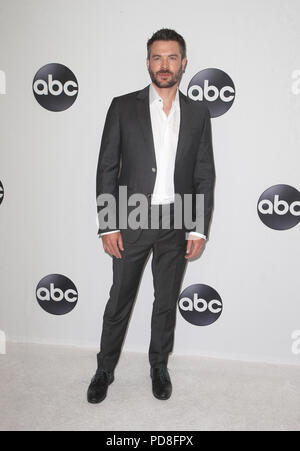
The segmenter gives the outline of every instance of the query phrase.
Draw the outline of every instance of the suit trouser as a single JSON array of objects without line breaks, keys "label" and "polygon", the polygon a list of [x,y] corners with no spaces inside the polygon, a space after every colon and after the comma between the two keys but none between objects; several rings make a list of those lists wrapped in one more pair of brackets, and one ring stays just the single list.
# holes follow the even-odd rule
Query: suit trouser
[{"label": "suit trouser", "polygon": [[145,263],[151,249],[153,253],[151,266],[153,275],[154,295],[151,323],[151,337],[148,356],[151,366],[162,364],[167,365],[169,353],[172,351],[174,339],[174,331],[176,319],[177,303],[184,271],[187,261],[185,257],[186,249],[185,231],[181,229],[174,229],[173,204],[171,204],[170,229],[162,228],[162,209],[159,207],[159,229],[143,229],[135,242],[131,243],[126,241],[126,233],[122,234],[124,251],[120,251],[123,259],[113,258],[113,282],[109,294],[109,298],[104,311],[102,332],[100,344],[100,351],[97,356],[98,364],[109,372],[113,372],[118,361],[130,316]]}]

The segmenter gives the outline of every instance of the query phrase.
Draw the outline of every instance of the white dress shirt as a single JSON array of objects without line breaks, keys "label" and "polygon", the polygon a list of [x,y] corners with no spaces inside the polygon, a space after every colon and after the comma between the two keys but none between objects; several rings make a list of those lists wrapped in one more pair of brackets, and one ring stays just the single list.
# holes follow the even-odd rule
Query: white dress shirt
[{"label": "white dress shirt", "polygon": [[176,152],[179,132],[180,118],[180,114],[179,93],[177,89],[175,98],[172,103],[168,117],[163,109],[163,101],[152,83],[151,82],[149,93],[150,112],[156,160],[156,180],[151,200],[151,204],[166,204],[174,202],[174,172]]},{"label": "white dress shirt", "polygon": [[[151,204],[164,204],[173,203],[175,198],[174,183],[174,173],[176,153],[179,133],[180,119],[180,112],[179,91],[177,87],[175,98],[172,103],[170,111],[167,116],[163,109],[163,100],[158,93],[153,83],[151,83],[149,89],[149,102],[151,121],[155,151],[156,161],[156,177],[155,184],[151,199]],[[206,236],[197,232],[190,232],[190,235],[206,239]],[[104,232],[101,235],[117,232],[116,231]]]}]

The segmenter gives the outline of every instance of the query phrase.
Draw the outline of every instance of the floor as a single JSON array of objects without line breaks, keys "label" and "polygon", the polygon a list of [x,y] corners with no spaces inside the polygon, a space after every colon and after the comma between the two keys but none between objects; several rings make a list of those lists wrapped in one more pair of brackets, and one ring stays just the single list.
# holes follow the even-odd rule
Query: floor
[{"label": "floor", "polygon": [[86,431],[93,430],[116,431],[156,431],[205,431],[222,430],[226,431],[285,430],[300,430],[300,368],[296,366],[276,365],[174,355],[170,357],[168,366],[173,384],[173,395],[167,402],[158,400],[152,396],[147,355],[138,353],[123,353],[115,372],[115,381],[110,385],[107,397],[101,404],[93,405],[86,402],[86,393],[90,380],[96,369],[96,350],[48,345],[7,343],[7,355],[0,355],[0,430],[15,431],[29,430],[34,431],[75,430]]}]

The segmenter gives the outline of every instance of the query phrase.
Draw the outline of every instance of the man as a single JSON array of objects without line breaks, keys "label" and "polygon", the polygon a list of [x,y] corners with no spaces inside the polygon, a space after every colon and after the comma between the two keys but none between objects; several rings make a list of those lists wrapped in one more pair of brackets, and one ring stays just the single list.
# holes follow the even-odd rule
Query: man
[{"label": "man", "polygon": [[[213,193],[215,177],[209,110],[203,104],[187,98],[178,88],[187,63],[185,41],[178,33],[169,29],[163,29],[156,32],[147,43],[147,66],[152,82],[144,89],[114,98],[108,111],[102,137],[98,162],[96,187],[99,230],[104,249],[113,259],[113,280],[104,314],[100,350],[97,356],[98,367],[88,389],[88,402],[99,403],[106,397],[108,386],[114,379],[114,371],[121,352],[121,348],[144,265],[151,249],[153,251],[152,266],[154,289],[154,299],[151,323],[151,339],[149,349],[150,375],[152,379],[152,392],[157,399],[166,400],[171,396],[172,386],[167,364],[173,345],[177,302],[186,262],[199,255],[207,238],[213,203]],[[128,196],[139,192],[147,201],[147,223],[141,228],[121,226],[124,203],[118,204],[120,187],[128,189]],[[176,228],[175,211],[175,200],[177,195],[184,196],[204,195],[203,213],[195,226]],[[110,195],[117,201],[110,209],[99,200],[102,194]],[[104,225],[103,213],[113,213],[115,221],[113,225]],[[150,227],[148,219],[156,208],[159,226]],[[163,228],[165,206],[169,208],[169,228]],[[193,204],[193,218],[199,209]],[[129,213],[133,213],[132,204],[128,202]]]}]

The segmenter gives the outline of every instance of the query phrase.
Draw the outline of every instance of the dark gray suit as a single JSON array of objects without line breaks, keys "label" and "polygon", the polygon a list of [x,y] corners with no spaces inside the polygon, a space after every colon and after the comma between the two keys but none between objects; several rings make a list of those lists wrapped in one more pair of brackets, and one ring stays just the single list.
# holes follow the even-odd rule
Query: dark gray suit
[{"label": "dark gray suit", "polygon": [[[113,372],[119,357],[128,322],[144,265],[151,250],[153,251],[152,267],[154,286],[154,299],[151,327],[151,341],[149,351],[149,359],[151,366],[162,363],[167,365],[168,355],[173,345],[176,310],[176,304],[186,263],[185,254],[186,247],[185,232],[195,230],[208,236],[213,203],[213,194],[215,179],[215,171],[212,144],[210,115],[206,105],[193,101],[179,91],[180,109],[180,124],[174,174],[174,183],[175,193],[184,194],[204,194],[204,226],[180,230],[173,227],[169,230],[157,229],[122,229],[119,223],[119,210],[115,210],[116,228],[99,228],[98,233],[117,229],[121,229],[124,246],[121,259],[113,258],[113,283],[104,314],[100,353],[98,355],[98,364]],[[149,84],[144,89],[114,98],[108,111],[102,136],[98,163],[96,183],[96,196],[105,193],[113,194],[118,201],[118,186],[127,186],[128,196],[134,193],[142,193],[148,196],[150,212],[151,208],[151,197],[154,187],[156,175],[156,162],[149,104]],[[97,212],[104,208],[97,205]]]}]

